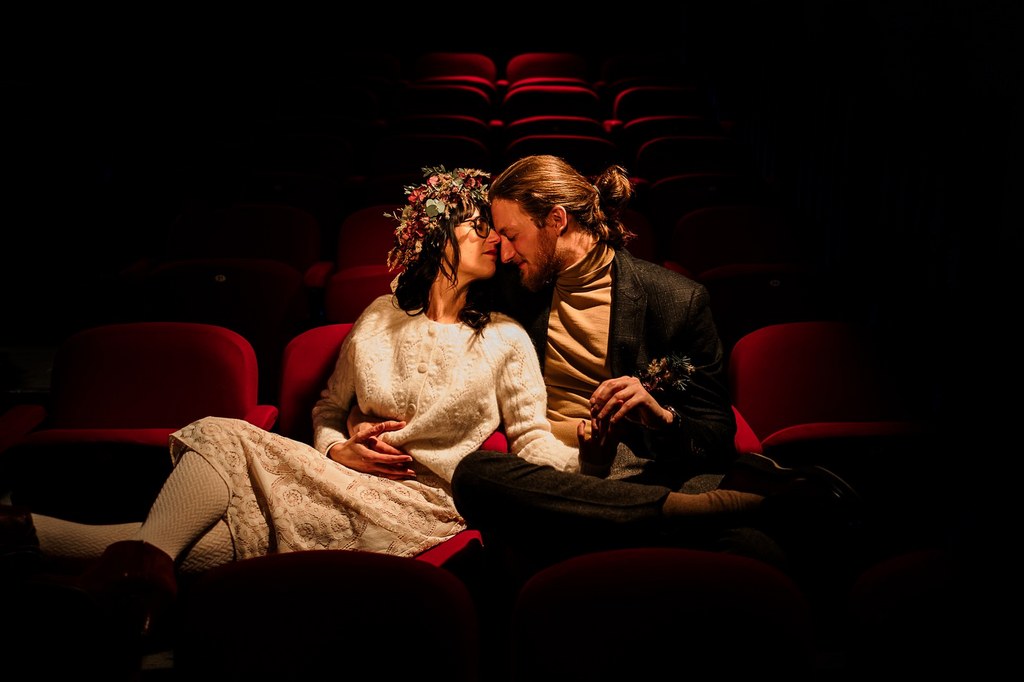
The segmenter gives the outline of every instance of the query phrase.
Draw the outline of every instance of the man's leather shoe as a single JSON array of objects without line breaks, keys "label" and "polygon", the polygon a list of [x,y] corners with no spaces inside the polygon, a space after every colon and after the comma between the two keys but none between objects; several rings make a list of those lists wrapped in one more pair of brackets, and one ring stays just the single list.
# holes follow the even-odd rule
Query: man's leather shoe
[{"label": "man's leather shoe", "polygon": [[867,550],[869,519],[869,511],[865,501],[849,483],[833,472],[821,466],[783,467],[769,457],[752,453],[745,453],[739,457],[722,479],[719,488],[760,494],[765,498],[757,512],[755,525],[779,543],[795,564],[804,565],[810,573],[828,564],[834,567],[847,562],[856,563]]},{"label": "man's leather shoe", "polygon": [[852,487],[832,472],[820,466],[810,466],[791,468],[782,466],[769,457],[754,453],[742,453],[724,475],[718,486],[719,489],[746,492],[769,497],[782,493],[793,494],[800,488],[806,493],[811,493],[814,488],[807,483],[812,482],[819,487],[818,493],[828,491],[838,497],[849,496],[858,497]]},{"label": "man's leather shoe", "polygon": [[870,511],[865,501],[846,481],[823,466],[793,468],[791,479],[767,495],[757,511],[757,527],[777,541],[788,557],[795,577],[806,587],[819,591],[825,586],[841,585],[864,564],[871,552],[871,530]]},{"label": "man's leather shoe", "polygon": [[38,538],[32,519],[31,514],[27,508],[0,504],[0,574],[5,578],[27,575],[37,570],[41,562],[41,557]]},{"label": "man's leather shoe", "polygon": [[754,453],[743,453],[719,482],[719,489],[734,490],[762,495],[765,499],[761,506],[760,515],[771,520],[774,526],[796,523],[804,527],[817,519],[824,527],[846,522],[853,527],[863,520],[864,502],[855,489],[840,476],[821,466],[784,467],[768,457]]}]

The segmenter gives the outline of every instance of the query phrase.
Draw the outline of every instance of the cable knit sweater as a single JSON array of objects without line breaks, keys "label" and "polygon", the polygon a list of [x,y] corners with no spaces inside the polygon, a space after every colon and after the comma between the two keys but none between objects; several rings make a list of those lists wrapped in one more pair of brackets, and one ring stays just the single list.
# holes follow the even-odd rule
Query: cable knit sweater
[{"label": "cable knit sweater", "polygon": [[374,300],[358,319],[342,345],[336,367],[313,412],[314,446],[325,454],[333,444],[347,440],[345,421],[354,401],[365,414],[408,421],[403,429],[383,434],[381,439],[409,454],[448,483],[460,458],[477,449],[499,426],[503,426],[512,453],[534,463],[550,465],[561,470],[578,471],[578,451],[556,440],[546,418],[546,391],[537,356],[527,332],[511,318],[498,312],[480,334],[460,323],[445,324],[432,321],[425,315],[410,316],[393,304],[390,294]]}]

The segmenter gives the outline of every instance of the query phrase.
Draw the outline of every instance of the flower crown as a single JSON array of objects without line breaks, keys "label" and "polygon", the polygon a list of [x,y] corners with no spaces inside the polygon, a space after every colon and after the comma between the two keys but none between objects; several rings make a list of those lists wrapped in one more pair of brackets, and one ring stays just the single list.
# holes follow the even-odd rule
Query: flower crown
[{"label": "flower crown", "polygon": [[441,228],[441,220],[449,219],[452,210],[458,207],[460,200],[464,203],[484,204],[487,200],[487,183],[490,175],[482,170],[465,168],[457,168],[449,172],[442,166],[422,168],[426,180],[420,185],[409,185],[404,188],[408,199],[400,214],[396,212],[384,214],[399,221],[395,231],[395,244],[388,254],[387,264],[390,270],[398,266],[407,267],[417,260],[428,237]]}]

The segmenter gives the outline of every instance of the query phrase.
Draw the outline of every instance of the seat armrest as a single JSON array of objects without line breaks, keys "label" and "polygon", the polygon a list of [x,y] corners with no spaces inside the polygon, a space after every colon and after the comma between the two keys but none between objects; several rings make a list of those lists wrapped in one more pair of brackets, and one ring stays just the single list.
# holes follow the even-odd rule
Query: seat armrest
[{"label": "seat armrest", "polygon": [[46,417],[46,410],[42,405],[26,404],[24,405],[14,405],[0,415],[0,452],[4,451],[42,424]]},{"label": "seat armrest", "polygon": [[278,407],[273,405],[257,405],[245,415],[245,420],[254,425],[268,431],[272,429],[277,420],[279,413]]},{"label": "seat armrest", "polygon": [[749,424],[739,411],[733,406],[733,411],[735,418],[737,428],[734,438],[734,445],[737,453],[750,453],[763,454],[763,448],[761,443],[757,436]]},{"label": "seat armrest", "polygon": [[318,261],[309,267],[304,274],[304,283],[306,287],[313,289],[324,289],[330,276],[334,271],[336,265],[330,261]]}]

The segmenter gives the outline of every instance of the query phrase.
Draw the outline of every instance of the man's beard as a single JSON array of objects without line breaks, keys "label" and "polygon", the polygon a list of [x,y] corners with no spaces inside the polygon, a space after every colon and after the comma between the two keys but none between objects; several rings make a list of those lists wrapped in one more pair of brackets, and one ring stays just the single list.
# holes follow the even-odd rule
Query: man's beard
[{"label": "man's beard", "polygon": [[541,230],[539,239],[541,248],[537,250],[543,254],[538,256],[535,262],[531,262],[526,270],[520,269],[520,279],[523,286],[529,290],[535,292],[541,291],[549,284],[555,280],[561,269],[561,262],[556,252],[557,237],[549,231]]}]

